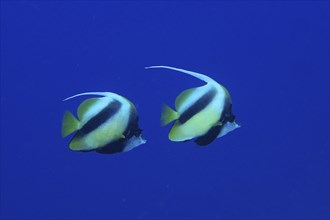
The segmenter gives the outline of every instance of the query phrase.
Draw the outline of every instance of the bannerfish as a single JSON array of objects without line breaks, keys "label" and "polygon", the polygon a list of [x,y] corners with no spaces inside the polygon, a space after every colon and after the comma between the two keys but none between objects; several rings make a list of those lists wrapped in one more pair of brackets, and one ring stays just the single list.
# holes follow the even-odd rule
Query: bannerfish
[{"label": "bannerfish", "polygon": [[182,92],[175,100],[175,107],[176,111],[164,104],[162,109],[161,118],[161,125],[164,126],[174,121],[175,122],[170,131],[168,136],[171,141],[178,142],[192,140],[194,140],[197,145],[204,146],[209,144],[217,138],[221,137],[241,126],[236,121],[234,114],[232,112],[232,103],[230,95],[226,88],[208,76],[198,73],[168,66],[150,66],[145,69],[156,68],[164,68],[173,70],[188,74],[206,82],[206,85],[200,87],[188,89]]},{"label": "bannerfish", "polygon": [[146,143],[146,140],[142,138],[142,131],[138,125],[138,113],[133,103],[124,97],[114,93],[108,92],[87,92],[72,96],[63,100],[64,101],[80,96],[89,95],[102,96],[99,98],[91,98],[87,99],[80,104],[77,110],[78,120],[70,111],[65,111],[62,123],[62,137],[65,137],[76,131],[69,144],[69,148],[74,151],[95,151],[104,154],[108,154],[129,151],[138,146]]}]

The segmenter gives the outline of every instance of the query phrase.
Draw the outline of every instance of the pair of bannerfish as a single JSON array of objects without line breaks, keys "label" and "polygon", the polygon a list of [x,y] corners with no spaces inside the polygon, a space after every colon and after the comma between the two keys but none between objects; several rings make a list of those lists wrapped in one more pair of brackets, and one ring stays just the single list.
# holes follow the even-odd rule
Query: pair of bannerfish
[{"label": "pair of bannerfish", "polygon": [[[79,105],[77,112],[78,120],[68,110],[64,113],[62,125],[62,137],[65,137],[76,131],[69,144],[69,148],[74,151],[95,151],[99,153],[108,154],[128,151],[147,142],[142,137],[142,131],[138,125],[138,113],[133,103],[126,98],[117,94],[110,92],[87,92],[71,96],[63,101],[79,96],[88,95],[103,96],[99,98],[91,98],[84,101]],[[188,74],[206,82],[204,86],[189,89],[182,92],[175,100],[175,111],[164,104],[161,116],[161,123],[163,126],[175,121],[169,133],[169,140],[177,142],[181,142],[190,140],[194,140],[197,145],[204,146],[209,144],[217,138],[223,136],[239,127],[232,112],[232,103],[231,98],[226,88],[207,76],[202,74],[177,68],[166,66],[151,66],[145,68],[166,68]]]}]

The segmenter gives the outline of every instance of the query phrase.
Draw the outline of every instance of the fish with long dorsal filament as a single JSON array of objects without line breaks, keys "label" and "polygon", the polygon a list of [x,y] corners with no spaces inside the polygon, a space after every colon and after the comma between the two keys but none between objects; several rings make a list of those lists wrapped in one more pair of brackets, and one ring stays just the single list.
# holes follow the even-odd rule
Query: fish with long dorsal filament
[{"label": "fish with long dorsal filament", "polygon": [[64,101],[81,96],[89,95],[102,96],[98,98],[91,98],[87,99],[80,104],[77,110],[78,120],[70,111],[65,111],[62,123],[62,137],[65,137],[76,131],[69,144],[69,148],[74,151],[95,151],[99,153],[108,154],[128,151],[142,144],[146,143],[146,140],[142,138],[142,131],[138,125],[138,113],[133,103],[126,98],[115,93],[109,92],[87,92],[72,96],[63,100]]},{"label": "fish with long dorsal filament", "polygon": [[198,73],[178,68],[167,66],[150,66],[145,69],[158,68],[163,68],[178,71],[195,77],[207,83],[205,85],[200,87],[188,89],[182,92],[175,100],[175,110],[164,104],[162,109],[161,118],[161,125],[164,126],[174,121],[175,121],[168,135],[171,141],[180,142],[195,139],[195,143],[201,146],[208,145],[216,139],[240,127],[240,126],[236,121],[234,114],[232,112],[232,103],[230,95],[226,88],[208,76]]}]

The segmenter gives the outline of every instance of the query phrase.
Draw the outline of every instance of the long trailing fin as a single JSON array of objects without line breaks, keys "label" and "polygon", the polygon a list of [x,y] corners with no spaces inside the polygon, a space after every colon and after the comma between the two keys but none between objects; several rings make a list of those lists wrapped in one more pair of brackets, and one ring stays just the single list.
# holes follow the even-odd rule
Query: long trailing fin
[{"label": "long trailing fin", "polygon": [[177,71],[182,72],[195,77],[208,83],[216,83],[214,82],[216,81],[211,78],[205,75],[195,72],[182,69],[168,66],[148,66],[150,67],[145,67],[145,69],[158,68],[162,68],[169,69]]},{"label": "long trailing fin", "polygon": [[86,95],[93,95],[100,96],[104,96],[117,95],[117,94],[109,92],[84,92],[86,93],[82,93],[74,95],[63,100],[64,101],[66,101],[73,98]]}]

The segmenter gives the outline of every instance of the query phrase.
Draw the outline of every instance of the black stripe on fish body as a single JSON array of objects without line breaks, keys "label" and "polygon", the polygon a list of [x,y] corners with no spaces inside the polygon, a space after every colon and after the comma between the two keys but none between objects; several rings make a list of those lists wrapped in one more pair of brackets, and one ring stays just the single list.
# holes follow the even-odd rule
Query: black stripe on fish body
[{"label": "black stripe on fish body", "polygon": [[110,154],[123,152],[124,149],[126,145],[127,140],[126,139],[122,139],[111,142],[103,147],[99,148],[98,147],[95,151],[98,153],[105,154]]},{"label": "black stripe on fish body", "polygon": [[236,117],[233,113],[232,110],[232,104],[229,104],[229,109],[226,115],[227,121],[231,122],[231,123],[235,121]]},{"label": "black stripe on fish body", "polygon": [[111,142],[104,146],[105,147],[97,148],[95,151],[98,153],[104,154],[108,154],[119,153],[124,151],[127,145],[128,140],[134,136],[138,137],[139,135],[137,135],[137,131],[139,131],[139,134],[141,134],[141,129],[135,129],[133,133],[132,131],[129,135],[125,136],[125,138]]},{"label": "black stripe on fish body", "polygon": [[218,136],[220,132],[222,127],[224,127],[221,125],[217,125],[213,127],[207,132],[207,133],[202,136],[198,137],[195,141],[196,144],[200,146],[205,146],[209,144],[215,140]]},{"label": "black stripe on fish body", "polygon": [[200,98],[181,114],[178,120],[182,124],[186,122],[195,115],[199,112],[201,111],[212,101],[216,94],[216,89],[211,89]]},{"label": "black stripe on fish body", "polygon": [[113,100],[105,107],[98,113],[88,121],[87,122],[82,128],[78,130],[76,134],[73,138],[80,137],[84,136],[91,132],[95,130],[105,122],[115,115],[120,109],[122,104],[118,101],[117,100]]},{"label": "black stripe on fish body", "polygon": [[137,135],[136,134],[139,129],[140,131],[138,124],[138,116],[137,112],[135,108],[131,107],[130,109],[130,113],[128,123],[126,129],[125,128],[124,135],[126,139],[128,139],[134,135],[136,136],[139,136],[139,134]]},{"label": "black stripe on fish body", "polygon": [[221,121],[221,126],[220,124],[211,128],[207,133],[202,136],[198,137],[195,141],[196,144],[200,146],[205,146],[209,144],[215,140],[218,136],[226,123],[229,122],[234,122],[235,120],[235,115],[233,115],[232,110],[232,104],[230,103],[226,103],[224,109],[224,110],[219,121],[220,123]]},{"label": "black stripe on fish body", "polygon": [[225,104],[225,107],[220,119],[220,121],[222,124],[226,124],[228,122],[234,122],[236,117],[235,116],[232,112],[232,104]]},{"label": "black stripe on fish body", "polygon": [[124,136],[126,137],[119,140],[112,141],[107,144],[104,146],[97,149],[96,148],[96,152],[103,154],[111,154],[116,153],[123,152],[126,146],[128,140],[134,136],[139,137],[142,131],[138,126],[138,115],[135,109],[136,108],[131,107],[130,110],[129,120],[126,128],[124,132]]}]

